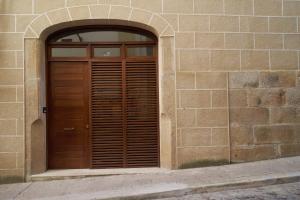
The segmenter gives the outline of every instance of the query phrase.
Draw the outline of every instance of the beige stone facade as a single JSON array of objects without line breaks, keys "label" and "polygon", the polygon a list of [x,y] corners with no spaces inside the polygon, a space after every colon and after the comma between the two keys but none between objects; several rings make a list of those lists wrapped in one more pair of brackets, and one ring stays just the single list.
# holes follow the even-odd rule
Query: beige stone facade
[{"label": "beige stone facade", "polygon": [[159,58],[161,167],[174,169],[188,163],[207,161],[243,162],[289,156],[300,155],[300,0],[112,0],[0,0],[0,182],[30,180],[31,174],[40,173],[46,170],[46,122],[40,108],[45,105],[45,83],[44,79],[45,57],[45,40],[50,33],[63,28],[81,25],[105,24],[133,26],[149,30],[157,35],[159,42]]}]

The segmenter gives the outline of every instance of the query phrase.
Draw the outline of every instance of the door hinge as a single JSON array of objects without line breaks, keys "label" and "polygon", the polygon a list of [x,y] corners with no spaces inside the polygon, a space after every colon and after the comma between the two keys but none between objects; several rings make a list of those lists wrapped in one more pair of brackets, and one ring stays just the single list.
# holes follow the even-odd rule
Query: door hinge
[{"label": "door hinge", "polygon": [[46,107],[42,107],[42,113],[46,113],[44,114],[48,113],[48,108]]}]

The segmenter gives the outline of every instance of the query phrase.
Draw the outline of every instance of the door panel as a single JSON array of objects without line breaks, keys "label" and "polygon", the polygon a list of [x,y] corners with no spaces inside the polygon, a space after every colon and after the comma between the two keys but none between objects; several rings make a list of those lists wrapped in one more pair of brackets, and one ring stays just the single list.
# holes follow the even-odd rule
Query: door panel
[{"label": "door panel", "polygon": [[48,114],[49,122],[48,126],[49,134],[48,152],[49,160],[48,167],[52,169],[84,168],[89,167],[88,150],[88,128],[87,130],[89,112],[88,75],[88,62],[51,62],[49,66],[49,96],[48,100],[49,110],[49,116]]}]

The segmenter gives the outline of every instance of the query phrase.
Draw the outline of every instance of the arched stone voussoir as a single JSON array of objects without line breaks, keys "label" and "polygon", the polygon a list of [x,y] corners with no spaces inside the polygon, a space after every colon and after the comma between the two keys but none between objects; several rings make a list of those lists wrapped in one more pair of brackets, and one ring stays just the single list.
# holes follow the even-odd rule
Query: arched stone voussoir
[{"label": "arched stone voussoir", "polygon": [[128,20],[130,16],[132,9],[130,7],[122,6],[111,6],[110,12],[108,17],[109,19],[124,20]]},{"label": "arched stone voussoir", "polygon": [[56,24],[62,23],[65,22],[71,21],[70,15],[69,14],[67,8],[63,8],[63,9],[54,10],[47,13],[47,15],[49,19],[53,25]]},{"label": "arched stone voussoir", "polygon": [[161,35],[161,33],[162,33],[166,30],[169,25],[162,17],[156,14],[154,14],[151,19],[148,25],[152,27],[157,31],[157,35]]},{"label": "arched stone voussoir", "polygon": [[48,18],[44,13],[43,15],[41,15],[36,18],[31,22],[30,26],[32,29],[38,36],[39,37],[40,35],[44,30],[52,25]]},{"label": "arched stone voussoir", "polygon": [[121,5],[97,4],[99,5],[87,5],[62,8],[51,10],[42,14],[34,19],[28,26],[24,35],[25,38],[33,38],[35,37],[40,38],[42,33],[53,25],[61,24],[63,29],[65,23],[70,22],[74,25],[78,24],[83,25],[86,23],[79,23],[80,21],[92,19],[90,20],[101,20],[89,23],[92,24],[96,24],[97,22],[101,24],[112,24],[111,21],[118,22],[116,25],[131,25],[138,22],[138,28],[143,28],[144,25],[147,30],[151,30],[158,36],[174,36],[174,30],[170,24],[159,14],[146,10],[138,8],[132,8],[127,6]]}]

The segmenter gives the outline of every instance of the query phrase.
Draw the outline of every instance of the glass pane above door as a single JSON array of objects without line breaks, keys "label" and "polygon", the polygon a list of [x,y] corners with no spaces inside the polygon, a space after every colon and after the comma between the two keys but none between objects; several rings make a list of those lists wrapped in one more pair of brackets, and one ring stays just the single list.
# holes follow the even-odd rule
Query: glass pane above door
[{"label": "glass pane above door", "polygon": [[136,33],[128,31],[120,30],[116,31],[108,30],[90,30],[86,30],[78,31],[74,31],[68,34],[61,35],[53,38],[49,41],[54,42],[71,42],[69,43],[76,42],[123,42],[134,41],[132,42],[141,41],[154,41],[153,36],[148,35],[140,33]]},{"label": "glass pane above door", "polygon": [[51,57],[86,57],[87,55],[87,53],[86,48],[80,48],[58,47],[53,47],[55,48],[51,48]]},{"label": "glass pane above door", "polygon": [[94,57],[120,57],[120,48],[116,47],[96,47],[93,49],[93,53]]},{"label": "glass pane above door", "polygon": [[147,46],[145,47],[128,47],[127,50],[127,56],[131,57],[148,56],[152,56],[154,55],[153,51],[153,47],[151,46]]}]

